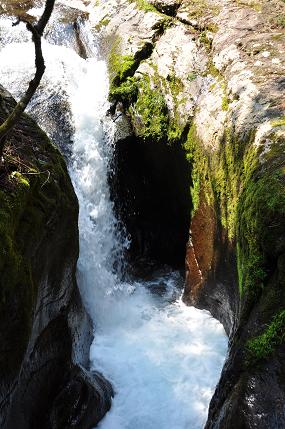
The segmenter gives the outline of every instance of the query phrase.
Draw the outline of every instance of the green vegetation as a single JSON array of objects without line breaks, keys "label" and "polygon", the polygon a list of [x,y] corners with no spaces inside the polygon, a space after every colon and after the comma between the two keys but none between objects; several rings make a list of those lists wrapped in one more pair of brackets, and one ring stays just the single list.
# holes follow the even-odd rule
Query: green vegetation
[{"label": "green vegetation", "polygon": [[[281,160],[282,145],[273,146],[267,156],[267,160],[262,165],[259,161],[260,154],[258,149],[252,145],[254,133],[242,141],[238,140],[228,131],[225,137],[224,147],[221,151],[218,162],[212,165],[214,191],[217,199],[222,224],[227,231],[229,238],[236,240],[237,244],[237,257],[240,293],[246,293],[250,301],[262,290],[267,273],[267,259],[271,252],[272,240],[277,239],[283,224],[285,211],[285,198],[283,178],[284,174],[282,168],[271,169],[272,158],[276,157],[276,149]],[[274,229],[270,227],[270,222],[274,222]]]},{"label": "green vegetation", "polygon": [[169,75],[165,81],[160,77],[162,83],[166,89],[166,92],[170,92],[173,100],[173,117],[169,117],[168,141],[172,143],[179,140],[181,138],[182,130],[179,119],[179,113],[178,108],[182,100],[178,96],[183,92],[184,86],[182,80],[178,77],[177,77],[173,71],[173,74]]},{"label": "green vegetation", "polygon": [[186,141],[184,144],[184,148],[186,152],[186,156],[191,166],[191,179],[192,181],[190,189],[192,204],[193,205],[192,212],[192,217],[199,206],[200,197],[203,193],[209,205],[213,200],[213,194],[212,185],[209,179],[209,159],[203,151],[201,142],[197,135],[195,124],[190,127]]},{"label": "green vegetation", "polygon": [[229,108],[229,102],[228,98],[226,94],[225,93],[222,99],[222,109],[223,111],[227,111]]},{"label": "green vegetation", "polygon": [[[183,90],[183,84],[180,78],[174,75],[175,73],[168,75],[166,79],[159,75],[155,67],[153,67],[153,73],[150,77],[145,75],[140,79],[137,80],[138,93],[137,100],[131,108],[133,115],[135,126],[139,133],[143,138],[152,138],[155,140],[163,140],[170,144],[178,141],[181,137],[183,130],[180,124],[179,111],[178,112],[179,103],[184,102],[179,97]],[[170,115],[163,93],[171,94],[173,103],[173,109]],[[138,121],[137,115],[140,119]]]},{"label": "green vegetation", "polygon": [[158,12],[154,5],[144,0],[135,0],[136,3],[138,8],[146,12],[153,12],[158,13]]},{"label": "green vegetation", "polygon": [[217,33],[219,29],[218,25],[214,23],[208,23],[207,25],[207,29],[208,31],[213,33]]},{"label": "green vegetation", "polygon": [[127,79],[122,83],[118,87],[114,86],[110,89],[109,98],[112,101],[119,101],[123,102],[124,106],[126,107],[130,105],[132,103],[136,101],[138,93],[138,88],[137,79],[133,77],[127,77]]},{"label": "green vegetation", "polygon": [[273,127],[284,126],[285,126],[285,116],[282,117],[278,119],[274,120],[271,122]]},{"label": "green vegetation", "polygon": [[284,169],[284,143],[275,142],[265,156],[261,165],[259,159],[261,150],[253,146],[254,132],[242,140],[237,139],[230,130],[226,130],[223,143],[221,144],[219,152],[208,154],[206,149],[201,145],[194,126],[191,126],[185,146],[186,154],[192,169],[192,182],[191,191],[194,213],[199,205],[200,195],[204,194],[208,203],[213,206],[228,236],[237,246],[237,258],[240,294],[245,295],[248,301],[252,301],[262,291],[267,275],[274,244],[282,234],[285,214]]},{"label": "green vegetation", "polygon": [[260,360],[268,358],[274,352],[276,348],[284,342],[285,338],[285,310],[281,310],[278,314],[274,316],[272,322],[268,325],[263,333],[257,337],[252,339],[247,342],[247,350],[248,354],[247,359],[247,364],[254,364]]},{"label": "green vegetation", "polygon": [[105,27],[109,24],[110,20],[111,19],[106,17],[102,19],[95,27],[96,30],[99,31],[104,27]]},{"label": "green vegetation", "polygon": [[30,265],[26,261],[19,245],[16,240],[16,233],[20,218],[27,204],[29,191],[29,187],[24,184],[16,177],[11,177],[11,184],[14,188],[13,193],[7,193],[1,189],[0,194],[0,236],[1,240],[0,255],[0,286],[0,299],[1,317],[0,315],[1,326],[6,326],[11,314],[7,314],[8,309],[11,308],[11,302],[19,301],[21,305],[17,312],[17,317],[21,322],[21,330],[16,333],[17,337],[17,343],[12,346],[17,348],[17,353],[9,354],[8,357],[4,350],[0,358],[0,368],[4,365],[12,370],[17,368],[17,363],[21,358],[26,346],[29,337],[30,329],[30,322],[35,294],[36,292],[31,277]]},{"label": "green vegetation", "polygon": [[131,74],[135,67],[135,61],[134,57],[130,55],[126,56],[122,56],[118,54],[113,54],[109,59],[110,69],[113,74],[115,74],[115,79],[122,81]]},{"label": "green vegetation", "polygon": [[3,191],[0,191],[0,199],[1,203],[0,214],[0,235],[1,239],[0,258],[1,286],[1,304],[5,303],[7,287],[13,287],[17,281],[20,273],[23,269],[23,259],[21,254],[15,245],[14,235],[15,229],[18,223],[23,207],[25,207],[29,190],[29,182],[25,183],[27,179],[21,179],[24,177],[15,171],[10,176],[11,185],[16,189],[11,193],[7,193]]},{"label": "green vegetation", "polygon": [[279,16],[275,18],[275,22],[277,25],[279,27],[283,29],[285,29],[285,15],[282,14],[280,15]]},{"label": "green vegetation", "polygon": [[168,132],[167,141],[171,144],[178,141],[181,137],[182,131],[183,131],[181,127],[176,121],[175,123],[175,118],[174,120],[170,120],[170,124]]},{"label": "green vegetation", "polygon": [[26,187],[30,187],[30,184],[28,179],[21,173],[17,171],[15,171],[10,174],[11,179],[14,178],[18,181],[18,183]]},{"label": "green vegetation", "polygon": [[202,31],[199,36],[199,39],[202,44],[207,48],[205,49],[211,50],[212,46],[212,41],[208,36],[206,31]]},{"label": "green vegetation", "polygon": [[149,1],[143,0],[129,0],[130,3],[135,2],[138,9],[142,10],[145,12],[152,12],[157,14],[165,18],[163,24],[162,22],[163,27],[166,23],[168,23],[172,21],[171,17],[168,16],[161,12],[156,8],[154,4],[147,2]]},{"label": "green vegetation", "polygon": [[[23,148],[25,152],[24,158],[28,160],[24,162],[20,161],[19,155],[13,157],[13,149],[10,154],[5,154],[6,168],[13,165],[13,171],[8,175],[0,193],[0,228],[1,246],[0,251],[1,295],[1,302],[5,301],[5,296],[8,286],[9,290],[15,288],[17,282],[24,282],[23,274],[19,275],[25,264],[22,253],[28,239],[35,243],[45,226],[46,218],[56,206],[59,200],[68,201],[69,196],[62,193],[59,183],[64,184],[63,176],[67,175],[65,166],[58,150],[54,147],[46,136],[38,129],[38,136],[41,140],[41,148],[39,154],[44,153],[44,159],[49,155],[49,161],[41,162],[34,158],[33,147],[28,146]],[[71,184],[68,180],[64,186]],[[21,235],[17,232],[20,227]],[[6,269],[8,264],[10,268]],[[17,241],[15,235],[17,233]]]},{"label": "green vegetation", "polygon": [[238,238],[239,242],[238,253],[240,284],[241,293],[245,290],[250,291],[253,295],[258,292],[263,288],[266,276],[267,258],[272,253],[273,243],[278,237],[281,231],[284,220],[285,210],[284,173],[282,168],[272,172],[270,170],[264,172],[265,174],[258,178],[259,168],[257,168],[246,182],[243,193],[240,197],[238,209]]},{"label": "green vegetation", "polygon": [[169,121],[167,105],[163,96],[159,88],[151,87],[151,82],[149,76],[144,76],[139,82],[139,91],[137,100],[133,108],[140,121],[136,120],[136,127],[140,136],[147,139],[152,138],[158,141],[164,139],[167,134]]},{"label": "green vegetation", "polygon": [[276,34],[274,34],[271,36],[274,41],[280,41],[284,39],[284,34],[280,32]]},{"label": "green vegetation", "polygon": [[167,79],[166,79],[169,85],[170,90],[172,95],[175,99],[174,101],[178,100],[177,99],[177,96],[182,92],[184,87],[182,82],[180,78],[175,75],[175,73],[168,75]]},{"label": "green vegetation", "polygon": [[187,80],[191,82],[192,81],[193,81],[197,78],[197,74],[196,72],[192,72],[188,74],[187,79]]},{"label": "green vegetation", "polygon": [[219,80],[223,80],[223,78],[220,72],[216,67],[211,60],[210,60],[207,66],[207,68],[205,74],[206,75],[210,74],[212,76],[219,79]]},{"label": "green vegetation", "polygon": [[262,10],[262,3],[261,5],[260,1],[252,0],[236,0],[236,2],[239,6],[252,8],[253,9],[258,12],[261,12]]},{"label": "green vegetation", "polygon": [[[119,55],[114,55],[118,47],[114,47],[112,52],[109,69],[115,77],[112,82],[109,95],[109,99],[114,102],[121,101],[133,117],[133,122],[137,132],[142,138],[147,139],[151,138],[157,141],[163,140],[170,143],[178,141],[181,136],[182,130],[179,124],[179,115],[177,109],[180,101],[178,98],[183,89],[183,83],[174,73],[170,75],[165,79],[161,77],[154,66],[152,76],[143,75],[138,77],[134,76],[126,76],[132,68],[133,60]],[[174,111],[174,117],[170,116],[163,92],[170,93],[173,99]]]},{"label": "green vegetation", "polygon": [[111,87],[111,92],[125,80],[125,79],[133,74],[138,64],[133,55],[121,55],[121,41],[119,37],[117,37],[114,42],[111,50],[108,57],[108,68],[110,77]]}]

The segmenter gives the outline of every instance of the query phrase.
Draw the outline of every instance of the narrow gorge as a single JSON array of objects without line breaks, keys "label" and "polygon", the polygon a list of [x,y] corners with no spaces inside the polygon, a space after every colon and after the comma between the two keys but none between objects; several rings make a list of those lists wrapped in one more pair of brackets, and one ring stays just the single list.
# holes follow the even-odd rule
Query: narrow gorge
[{"label": "narrow gorge", "polygon": [[[283,0],[87,0],[57,0],[42,43],[46,67],[42,81],[26,112],[9,135],[0,166],[0,230],[2,246],[0,252],[0,283],[1,287],[0,426],[4,429],[152,429],[285,428],[284,336],[285,322],[284,282],[285,268],[285,162],[285,77],[285,4]],[[31,0],[0,2],[0,118],[2,123],[26,88],[34,73],[33,42],[23,23],[13,27],[15,16],[33,22],[41,16],[44,2]]]}]

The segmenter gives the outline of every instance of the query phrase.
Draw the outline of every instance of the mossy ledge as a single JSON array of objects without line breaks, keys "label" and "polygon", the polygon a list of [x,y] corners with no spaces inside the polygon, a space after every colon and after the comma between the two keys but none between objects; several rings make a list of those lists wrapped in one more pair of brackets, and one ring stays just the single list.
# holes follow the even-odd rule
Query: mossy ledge
[{"label": "mossy ledge", "polygon": [[[167,80],[158,75],[155,69],[152,77],[145,74],[140,74],[125,78],[125,80],[118,85],[111,85],[109,99],[115,103],[122,102],[124,107],[131,119],[136,134],[144,140],[150,140],[159,142],[164,141],[171,144],[180,140],[185,131],[185,126],[183,129],[179,124],[179,117],[175,107],[178,105],[177,96],[180,91],[181,82],[172,76]],[[174,115],[170,112],[165,99],[164,91],[165,87],[169,88],[174,101]]]}]

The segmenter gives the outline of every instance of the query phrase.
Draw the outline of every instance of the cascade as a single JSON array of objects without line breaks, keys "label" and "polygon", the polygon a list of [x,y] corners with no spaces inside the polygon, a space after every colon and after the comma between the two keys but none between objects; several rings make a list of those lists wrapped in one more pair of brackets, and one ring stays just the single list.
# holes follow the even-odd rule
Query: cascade
[{"label": "cascade", "polygon": [[[186,428],[201,429],[206,421],[208,405],[218,380],[226,352],[227,340],[221,324],[204,311],[185,306],[180,299],[183,281],[179,272],[165,269],[144,281],[122,281],[124,252],[129,243],[118,224],[108,188],[108,175],[114,150],[113,138],[114,126],[105,116],[108,108],[108,75],[106,63],[99,58],[95,39],[88,22],[82,22],[80,29],[88,58],[82,58],[74,49],[73,42],[57,23],[57,16],[55,11],[53,30],[48,32],[43,48],[47,68],[40,87],[29,108],[29,112],[65,153],[71,178],[80,204],[79,224],[80,238],[80,255],[78,263],[78,281],[83,300],[94,323],[94,339],[90,352],[91,367],[102,372],[113,384],[115,395],[111,410],[99,425],[100,429],[182,429]],[[24,90],[33,73],[34,51],[23,24],[12,28],[10,18],[3,16],[0,20],[0,81],[17,99]],[[69,2],[80,8],[85,9],[81,2]],[[37,15],[40,10],[32,9],[29,13]]]}]

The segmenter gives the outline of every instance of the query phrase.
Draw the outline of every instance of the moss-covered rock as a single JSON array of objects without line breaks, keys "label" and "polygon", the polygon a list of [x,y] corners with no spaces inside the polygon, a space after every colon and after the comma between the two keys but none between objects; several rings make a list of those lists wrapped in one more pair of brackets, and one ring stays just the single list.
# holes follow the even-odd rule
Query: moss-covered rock
[{"label": "moss-covered rock", "polygon": [[[35,311],[38,289],[38,284],[34,279],[33,268],[34,258],[43,241],[48,237],[53,228],[53,224],[59,223],[63,215],[70,216],[72,223],[66,232],[73,242],[73,264],[77,254],[77,233],[76,220],[78,208],[76,198],[62,157],[56,148],[42,131],[24,114],[19,123],[7,141],[4,156],[4,162],[1,167],[1,216],[0,227],[1,241],[0,260],[1,326],[8,326],[2,332],[8,342],[17,337],[17,342],[13,345],[16,349],[12,356],[8,350],[9,359],[5,353],[1,354],[1,368],[7,373],[7,363],[12,370],[17,372],[27,347],[32,327],[33,312]],[[16,305],[13,314],[17,314],[17,323],[13,324],[9,319],[10,305]],[[12,100],[6,97],[1,99],[8,107],[13,104]],[[1,110],[1,119],[4,117]]]},{"label": "moss-covered rock", "polygon": [[[56,396],[72,382],[74,364],[87,365],[89,346],[92,338],[89,319],[82,307],[75,277],[76,264],[78,255],[78,203],[62,155],[34,121],[24,114],[8,136],[0,168],[0,237],[1,241],[0,256],[0,340],[1,344],[0,367],[0,424],[3,429],[51,428],[50,416],[59,407],[77,422],[75,426],[70,419],[68,426],[85,428],[98,421],[110,405],[111,389],[103,395],[97,393],[96,381],[90,381],[73,395],[73,403],[69,401],[53,403]],[[0,121],[2,121],[15,103],[10,95],[0,86]],[[95,411],[93,397],[100,402],[100,411]],[[83,405],[74,408],[78,401]],[[90,394],[85,394],[86,388]]]},{"label": "moss-covered rock", "polygon": [[[284,386],[282,382],[271,383],[270,377],[276,377],[281,357],[279,351],[284,349],[285,341],[282,332],[284,328],[283,317],[285,301],[284,291],[285,219],[285,191],[284,152],[285,136],[283,132],[271,128],[261,139],[258,130],[241,137],[226,129],[218,151],[211,151],[204,146],[196,132],[191,128],[185,148],[192,166],[192,185],[191,190],[195,210],[191,226],[192,235],[191,250],[187,254],[187,262],[189,269],[184,295],[185,301],[201,308],[207,308],[223,322],[231,337],[229,360],[225,366],[224,373],[212,402],[207,427],[232,427],[235,421],[238,427],[250,427],[254,420],[247,397],[249,386],[252,382],[254,373],[255,384],[251,386],[251,395],[255,397],[258,408],[265,410],[272,398],[284,396]],[[266,371],[272,387],[269,395],[265,391],[262,395],[258,389]],[[267,414],[260,427],[272,427],[274,417],[267,409]],[[205,230],[197,227],[207,212],[209,213]],[[242,399],[236,415],[236,421],[232,417],[232,408]],[[193,252],[198,263],[196,272],[193,267]],[[209,253],[213,256],[211,261],[205,264],[205,259]],[[283,424],[283,413],[278,413],[278,421]],[[200,277],[190,274],[200,271]],[[213,236],[213,217],[216,224]],[[223,395],[227,395],[227,402],[223,402]],[[214,244],[216,250],[211,253],[211,248]]]}]

